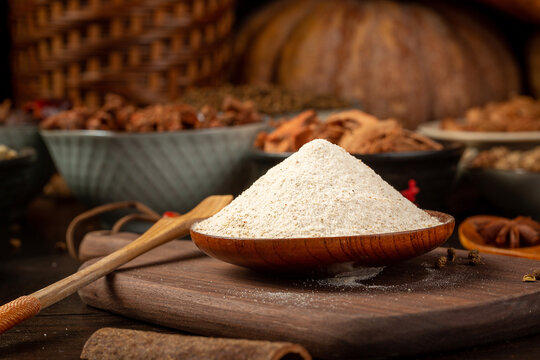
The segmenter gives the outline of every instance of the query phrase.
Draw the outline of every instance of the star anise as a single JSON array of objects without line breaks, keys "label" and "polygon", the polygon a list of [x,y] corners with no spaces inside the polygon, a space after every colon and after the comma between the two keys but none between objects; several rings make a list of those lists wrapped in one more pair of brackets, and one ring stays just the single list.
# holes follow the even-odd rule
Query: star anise
[{"label": "star anise", "polygon": [[476,223],[476,229],[478,233],[485,241],[499,247],[514,248],[531,246],[540,244],[540,224],[528,217],[519,216],[514,219],[509,219],[501,217],[490,217],[485,220],[479,219]]}]

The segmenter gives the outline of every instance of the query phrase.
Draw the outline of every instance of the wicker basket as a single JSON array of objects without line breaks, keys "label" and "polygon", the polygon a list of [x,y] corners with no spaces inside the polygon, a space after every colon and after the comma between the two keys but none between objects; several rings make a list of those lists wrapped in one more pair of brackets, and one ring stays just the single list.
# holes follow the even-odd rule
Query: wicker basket
[{"label": "wicker basket", "polygon": [[230,58],[230,35],[234,17],[234,0],[33,0],[11,0],[10,5],[13,48],[12,55],[15,101],[19,104],[27,100],[39,98],[69,98],[77,104],[83,103],[92,108],[99,106],[105,92],[115,92],[141,103],[161,102],[176,98],[186,87],[217,84],[222,80]]}]

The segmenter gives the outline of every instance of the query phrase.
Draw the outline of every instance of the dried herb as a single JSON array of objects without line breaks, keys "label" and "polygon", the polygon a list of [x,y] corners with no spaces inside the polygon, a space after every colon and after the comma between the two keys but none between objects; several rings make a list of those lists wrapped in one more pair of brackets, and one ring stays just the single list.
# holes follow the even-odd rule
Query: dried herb
[{"label": "dried herb", "polygon": [[140,108],[130,103],[120,96],[115,94],[106,94],[104,105],[94,113],[84,107],[78,107],[71,110],[63,111],[48,117],[41,124],[41,128],[54,130],[61,129],[80,129],[137,132],[153,132],[174,131],[197,128],[209,128],[240,125],[259,122],[263,119],[251,101],[241,101],[229,96],[224,98],[220,110],[207,105],[202,106],[199,111],[191,105],[175,103],[157,104]]},{"label": "dried herb", "polygon": [[500,146],[498,146],[481,152],[472,160],[468,166],[472,168],[489,168],[501,170],[514,170],[521,169],[532,172],[540,172],[540,146],[537,146],[529,150],[516,150]]},{"label": "dried herb", "polygon": [[509,100],[500,102],[491,102],[484,106],[471,108],[466,112],[464,122],[460,119],[450,118],[444,119],[441,123],[442,128],[448,130],[471,131],[480,131],[487,132],[491,131],[502,132],[529,131],[536,131],[540,130],[540,101],[527,96],[517,96]]},{"label": "dried herb", "polygon": [[457,256],[454,248],[448,248],[447,251],[447,257],[448,261],[453,262],[455,261]]},{"label": "dried herb", "polygon": [[305,110],[305,111],[289,119],[280,122],[274,131],[267,135],[262,135],[258,137],[254,145],[267,152],[293,152],[298,150],[301,146],[314,139],[325,139],[342,147],[350,153],[365,154],[429,150],[441,150],[443,146],[423,136],[405,129],[394,119],[381,120],[360,110],[350,110],[333,113],[323,122],[314,110]]},{"label": "dried herb", "polygon": [[319,109],[324,109],[347,108],[352,106],[351,102],[332,95],[318,95],[304,91],[295,91],[286,89],[278,86],[267,84],[259,85],[242,85],[238,86],[226,85],[215,87],[202,87],[189,89],[179,100],[197,107],[201,107],[206,104],[216,108],[220,106],[226,97],[231,96],[244,101],[249,100],[253,102],[259,111],[265,114],[272,115],[276,115],[297,112],[308,108]]},{"label": "dried herb", "polygon": [[478,250],[476,249],[469,251],[468,257],[469,261],[469,265],[474,265],[472,266],[484,264],[483,260],[480,255]]},{"label": "dried herb", "polygon": [[436,268],[441,269],[445,267],[447,263],[447,257],[443,256],[441,256],[436,260],[435,265]]},{"label": "dried herb", "polygon": [[513,248],[532,246],[540,244],[540,224],[529,217],[520,216],[513,219],[493,216],[476,216],[472,222],[477,232],[486,244],[491,244],[498,247]]}]

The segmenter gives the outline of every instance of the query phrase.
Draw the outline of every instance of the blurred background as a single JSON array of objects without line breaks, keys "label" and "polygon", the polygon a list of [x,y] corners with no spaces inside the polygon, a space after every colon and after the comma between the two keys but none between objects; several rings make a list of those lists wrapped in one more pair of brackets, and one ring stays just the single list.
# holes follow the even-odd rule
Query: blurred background
[{"label": "blurred background", "polygon": [[[506,5],[504,1],[490,0],[479,0],[474,2],[468,1],[446,1],[454,7],[465,7],[481,21],[488,20],[485,24],[496,28],[497,35],[503,37],[506,43],[511,49],[512,55],[520,69],[519,75],[522,81],[521,88],[523,93],[530,94],[532,89],[531,79],[529,55],[531,43],[535,33],[537,17],[537,5],[531,5],[524,1]],[[14,14],[17,2],[24,11],[30,12],[34,11],[36,16],[38,6],[48,4],[52,7],[55,3],[65,10],[70,1],[35,1],[11,1],[1,3],[1,33],[0,44],[4,50],[1,55],[0,60],[2,78],[10,81],[3,81],[0,85],[0,99],[10,98],[14,96],[12,63],[9,58],[15,54],[11,46],[10,31],[12,35],[14,27],[9,25],[10,13]],[[271,0],[261,0],[255,1],[237,0],[233,9],[235,17],[233,23],[234,29],[232,33],[236,36],[243,25],[250,20],[259,11],[270,3],[275,2]],[[62,32],[64,37],[63,41],[67,43],[68,31],[64,28]],[[231,78],[229,72],[229,80],[239,81],[244,79],[237,76]],[[93,1],[80,1],[81,8],[92,2]],[[434,3],[422,1],[400,1],[411,3]],[[87,25],[77,24],[75,28],[83,28]],[[50,21],[49,26],[56,26],[55,21]],[[13,24],[17,22],[12,15]],[[445,0],[437,3],[444,4]],[[110,2],[112,6],[116,2]]]},{"label": "blurred background", "polygon": [[239,193],[271,167],[312,138],[324,138],[339,145],[367,163],[397,189],[421,207],[448,211],[460,219],[483,213],[540,218],[540,101],[540,1],[478,0],[474,1],[372,0],[235,0],[16,0],[0,2],[0,102],[0,143],[19,155],[0,163],[0,211],[8,222],[24,221],[26,206],[38,197],[42,207],[54,208],[54,201],[73,201],[78,207],[65,215],[66,221],[82,209],[114,201],[137,200],[159,211],[167,210],[186,211],[207,195],[222,192]]}]

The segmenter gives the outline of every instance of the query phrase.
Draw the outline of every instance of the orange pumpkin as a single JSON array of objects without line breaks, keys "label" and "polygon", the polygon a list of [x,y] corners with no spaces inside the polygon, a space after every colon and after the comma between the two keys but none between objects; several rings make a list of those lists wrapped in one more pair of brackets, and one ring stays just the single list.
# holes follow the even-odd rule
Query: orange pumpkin
[{"label": "orange pumpkin", "polygon": [[272,3],[254,16],[242,28],[238,37],[236,52],[242,81],[254,84],[274,82],[293,90],[335,94],[346,98],[359,100],[364,109],[380,118],[395,117],[401,119],[407,127],[412,128],[424,121],[462,114],[467,108],[494,100],[503,100],[520,89],[517,65],[505,45],[497,35],[468,13],[449,6],[431,6],[391,1],[319,0],[284,0]]}]

